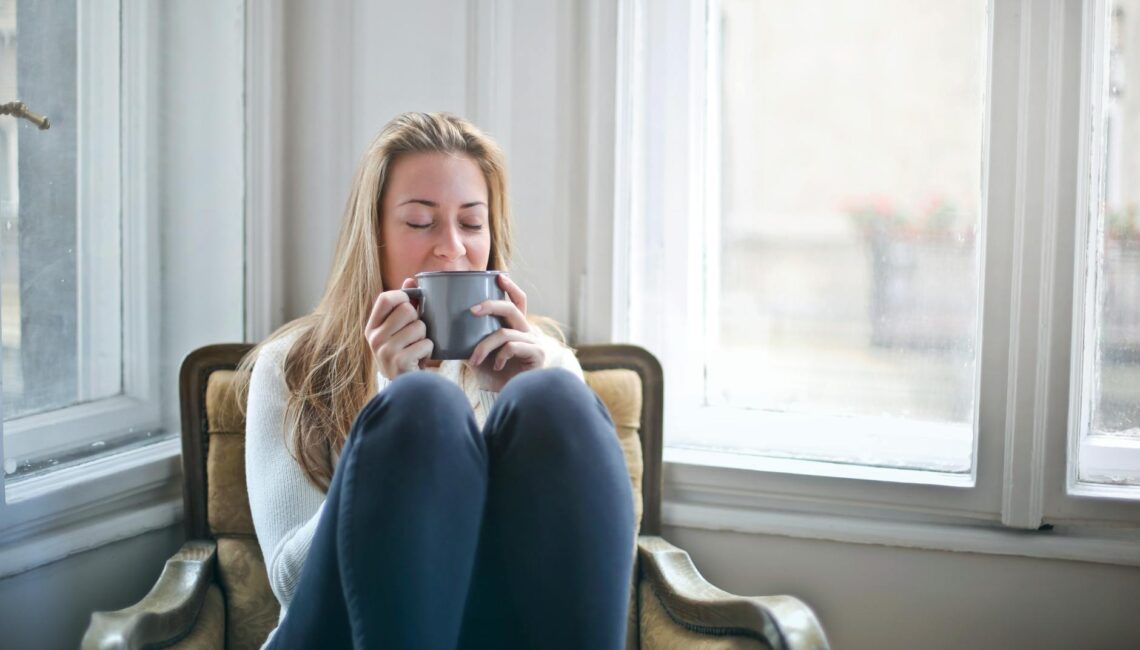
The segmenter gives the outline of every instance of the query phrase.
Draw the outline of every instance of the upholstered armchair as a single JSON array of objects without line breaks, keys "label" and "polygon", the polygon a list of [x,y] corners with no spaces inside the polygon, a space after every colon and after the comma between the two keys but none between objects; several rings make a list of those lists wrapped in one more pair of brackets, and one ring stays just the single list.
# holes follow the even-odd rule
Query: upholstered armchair
[{"label": "upholstered armchair", "polygon": [[[268,583],[265,565],[254,534],[244,476],[244,421],[230,386],[235,368],[250,344],[220,344],[197,349],[184,360],[180,377],[186,542],[168,562],[153,589],[136,605],[114,612],[94,612],[82,643],[82,648],[226,648],[233,650],[257,648],[277,621],[279,609]],[[661,539],[662,439],[663,379],[660,365],[648,351],[632,346],[585,346],[577,352],[589,383],[608,407],[627,461],[640,528],[631,584],[627,648],[696,648],[701,650],[747,648],[817,650],[829,647],[821,626],[808,606],[790,596],[741,597],[724,592],[704,581],[686,553]]]}]

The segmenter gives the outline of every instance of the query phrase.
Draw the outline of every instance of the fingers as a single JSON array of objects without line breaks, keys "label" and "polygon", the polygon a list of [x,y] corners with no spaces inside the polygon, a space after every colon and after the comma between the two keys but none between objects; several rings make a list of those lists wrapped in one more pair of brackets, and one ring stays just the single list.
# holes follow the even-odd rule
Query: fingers
[{"label": "fingers", "polygon": [[[408,296],[400,290],[382,291],[377,297],[374,303],[368,319],[365,325],[365,332],[376,328],[386,319],[393,309],[397,307],[401,304],[410,303]],[[409,281],[405,280],[405,285]]]},{"label": "fingers", "polygon": [[434,345],[431,340],[426,338],[426,327],[422,320],[415,320],[397,332],[381,344],[375,353],[384,376],[393,379],[400,374],[419,368],[422,361],[430,356],[434,349]]},{"label": "fingers", "polygon": [[507,295],[508,300],[486,300],[471,308],[472,313],[479,315],[492,315],[501,317],[508,327],[524,332],[530,330],[529,323],[526,319],[527,307],[527,298],[525,292],[508,277],[503,273],[497,276],[499,285]]},{"label": "fingers", "polygon": [[392,337],[412,323],[419,322],[418,313],[410,302],[402,302],[390,311],[385,319],[376,327],[370,330],[366,330],[365,335],[371,348],[375,352]]},{"label": "fingers", "polygon": [[524,291],[516,284],[505,273],[498,275],[498,282],[500,287],[506,292],[507,296],[512,303],[517,306],[524,316],[527,312],[527,297]]},{"label": "fingers", "polygon": [[388,339],[387,343],[399,351],[421,340],[426,339],[427,330],[426,325],[422,320],[416,319],[406,325],[399,330]]},{"label": "fingers", "polygon": [[494,371],[501,371],[512,358],[518,360],[524,368],[537,368],[543,365],[545,358],[545,351],[536,343],[529,342],[511,341],[501,346],[495,356]]},{"label": "fingers", "polygon": [[401,372],[405,372],[423,367],[423,362],[429,359],[434,349],[434,344],[430,339],[425,338],[406,348],[401,360],[407,365],[400,365]]},{"label": "fingers", "polygon": [[483,316],[497,316],[503,319],[505,325],[510,328],[527,333],[530,329],[529,323],[526,319],[525,314],[514,302],[502,300],[486,300],[472,307],[471,312],[476,315]]},{"label": "fingers", "polygon": [[507,328],[501,328],[487,336],[476,346],[469,361],[470,365],[477,366],[481,364],[498,349],[507,344],[512,342],[532,345],[538,347],[537,342],[532,334]]},{"label": "fingers", "polygon": [[[364,335],[384,375],[392,380],[398,375],[418,368],[422,360],[430,356],[435,346],[426,337],[426,325],[419,318],[417,310],[403,290],[384,291],[377,297],[365,328]],[[407,278],[402,282],[402,288],[411,288],[417,286],[415,279]]]}]

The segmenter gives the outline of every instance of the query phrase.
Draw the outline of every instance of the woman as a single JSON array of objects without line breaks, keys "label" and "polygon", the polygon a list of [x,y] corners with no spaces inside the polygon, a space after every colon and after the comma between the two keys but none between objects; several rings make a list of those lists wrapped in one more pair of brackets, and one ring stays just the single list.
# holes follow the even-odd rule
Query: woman
[{"label": "woman", "polygon": [[499,316],[504,328],[485,338],[466,361],[431,362],[433,345],[402,288],[412,286],[417,271],[506,270],[511,247],[506,172],[499,147],[469,123],[452,115],[411,113],[399,115],[378,134],[359,165],[344,218],[329,284],[316,311],[281,328],[244,359],[238,379],[248,377],[246,469],[251,511],[273,592],[281,605],[281,618],[265,647],[374,648],[536,647],[617,648],[624,642],[633,542],[632,494],[626,467],[606,409],[584,384],[574,353],[530,324],[525,293],[503,273],[498,277],[508,299],[472,305],[472,312]]}]

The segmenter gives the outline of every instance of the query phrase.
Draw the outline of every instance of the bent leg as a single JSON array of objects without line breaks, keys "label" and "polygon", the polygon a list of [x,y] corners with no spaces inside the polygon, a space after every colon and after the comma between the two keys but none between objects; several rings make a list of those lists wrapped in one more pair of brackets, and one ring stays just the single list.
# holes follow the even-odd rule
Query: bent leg
[{"label": "bent leg", "polygon": [[592,390],[564,369],[529,371],[510,381],[498,399],[485,427],[490,462],[486,512],[475,576],[464,621],[461,647],[480,647],[490,640],[513,647],[550,648],[619,648],[624,645],[634,540],[634,517],[629,474],[607,410]]},{"label": "bent leg", "polygon": [[345,647],[454,648],[458,639],[463,608],[474,564],[485,496],[487,462],[485,445],[464,395],[454,384],[428,373],[414,373],[398,378],[361,411],[339,461],[296,594],[281,628],[274,634],[274,647],[333,647],[336,640]]}]

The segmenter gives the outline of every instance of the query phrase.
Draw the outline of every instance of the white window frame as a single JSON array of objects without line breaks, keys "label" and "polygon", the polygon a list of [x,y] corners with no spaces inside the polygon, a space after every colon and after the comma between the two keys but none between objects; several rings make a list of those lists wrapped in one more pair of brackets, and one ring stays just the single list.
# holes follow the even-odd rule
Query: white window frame
[{"label": "white window frame", "polygon": [[[957,485],[928,473],[925,481],[897,470],[836,472],[834,464],[665,448],[665,518],[666,524],[869,543],[897,543],[904,546],[1051,557],[1140,565],[1140,550],[1106,527],[1140,524],[1140,504],[1133,501],[1093,499],[1072,485],[1065,460],[1070,452],[1070,357],[1074,344],[1074,279],[1082,279],[1073,247],[1088,204],[1083,134],[1089,125],[1087,61],[1075,62],[1073,53],[1084,53],[1100,0],[1083,3],[1076,0],[990,0],[987,42],[986,107],[983,165],[985,228],[981,238],[983,294],[978,392],[976,455],[971,485]],[[593,0],[583,9],[587,80],[583,102],[588,138],[583,147],[586,193],[585,255],[579,270],[576,330],[581,341],[628,340],[629,281],[635,270],[620,273],[620,261],[641,253],[627,246],[639,218],[641,167],[633,164],[646,137],[667,133],[660,124],[623,128],[622,116],[643,114],[637,109],[650,99],[638,96],[644,53],[646,0],[622,0],[613,8]],[[614,74],[593,63],[595,57],[616,62]],[[676,421],[671,399],[666,399],[666,427]],[[666,370],[666,388],[685,380]],[[1026,539],[1024,530],[1050,530]]]},{"label": "white window frame", "polygon": [[[131,71],[120,72],[120,48],[139,47],[130,41],[142,30],[120,29],[120,18],[132,15],[116,2],[83,1],[77,3],[78,163],[77,197],[78,311],[78,404],[9,421],[3,424],[5,461],[9,464],[72,451],[119,435],[156,428],[160,418],[154,359],[158,357],[158,328],[148,322],[155,311],[157,295],[152,213],[141,202],[147,197],[138,190],[139,179],[147,179],[139,140],[146,132],[139,120],[146,119],[142,111],[133,110],[143,98],[135,96],[144,86],[122,78]],[[98,359],[113,359],[116,367],[106,368]],[[21,499],[18,490],[8,494],[8,501]]]},{"label": "white window frame", "polygon": [[[1140,493],[1140,440],[1093,433],[1091,406],[1095,384],[1093,354],[1084,354],[1085,349],[1095,351],[1094,325],[1096,314],[1097,278],[1094,272],[1099,249],[1095,225],[1101,217],[1100,212],[1108,197],[1102,195],[1106,170],[1096,163],[1104,157],[1108,134],[1102,129],[1109,108],[1100,102],[1107,94],[1110,81],[1107,39],[1111,23],[1111,1],[1091,0],[1087,3],[1086,39],[1092,44],[1082,52],[1082,69],[1088,72],[1082,87],[1081,132],[1089,135],[1081,141],[1082,152],[1079,157],[1083,164],[1078,182],[1078,204],[1086,209],[1077,215],[1075,241],[1087,243],[1075,249],[1073,296],[1074,311],[1071,357],[1075,361],[1072,365],[1070,384],[1069,458],[1078,458],[1078,463],[1069,463],[1067,470],[1067,491],[1069,495],[1114,499],[1138,499]],[[1132,486],[1080,480],[1082,475],[1131,480]],[[1114,150],[1119,154],[1119,145]]]},{"label": "white window frame", "polygon": [[[79,431],[70,441],[108,440],[97,433],[130,433],[131,424],[157,424],[166,428],[134,444],[12,480],[0,471],[0,579],[82,551],[178,523],[182,516],[181,441],[178,432],[177,371],[183,355],[194,346],[242,335],[235,323],[264,330],[273,327],[281,286],[272,271],[280,256],[268,257],[279,238],[275,188],[280,188],[281,168],[272,154],[281,126],[281,65],[270,55],[283,51],[283,11],[268,0],[244,0],[244,21],[229,20],[237,3],[210,10],[199,24],[179,19],[191,9],[141,0],[121,0],[122,42],[121,97],[121,119],[123,266],[124,353],[142,362],[122,368],[126,396],[76,407],[76,421],[55,423],[62,441],[69,423]],[[195,110],[202,86],[221,87],[209,106],[222,112],[201,131],[173,130],[158,119],[162,114],[185,126],[186,114]],[[232,30],[219,36],[223,49],[192,59],[201,32],[221,18],[229,30],[247,29],[242,45]],[[225,251],[204,270],[196,267],[200,245],[225,230]],[[11,436],[0,436],[0,460],[10,467],[16,459]],[[196,204],[193,176],[199,168],[210,191]],[[242,215],[241,198],[244,194],[246,220],[240,221],[247,238],[238,246],[232,226]],[[244,292],[228,282],[241,282],[244,256],[271,262],[244,270]],[[114,189],[88,195],[88,203],[113,203]],[[235,45],[245,47],[245,69],[234,68]],[[245,312],[209,313],[209,308],[234,308],[236,295]],[[239,130],[246,137],[244,150],[230,146]],[[244,161],[245,179],[218,170],[241,169]],[[169,75],[172,65],[193,73]],[[211,142],[227,146],[223,153],[209,148]],[[179,298],[163,301],[160,289]],[[238,117],[231,110],[243,104],[244,116]],[[121,419],[133,409],[140,419]],[[170,177],[179,178],[180,186],[168,186]],[[250,206],[256,207],[257,219],[249,218]],[[163,274],[157,266],[160,254],[164,257]],[[89,179],[100,172],[89,168]],[[65,443],[56,449],[74,450]],[[160,238],[160,226],[169,234]]]}]

